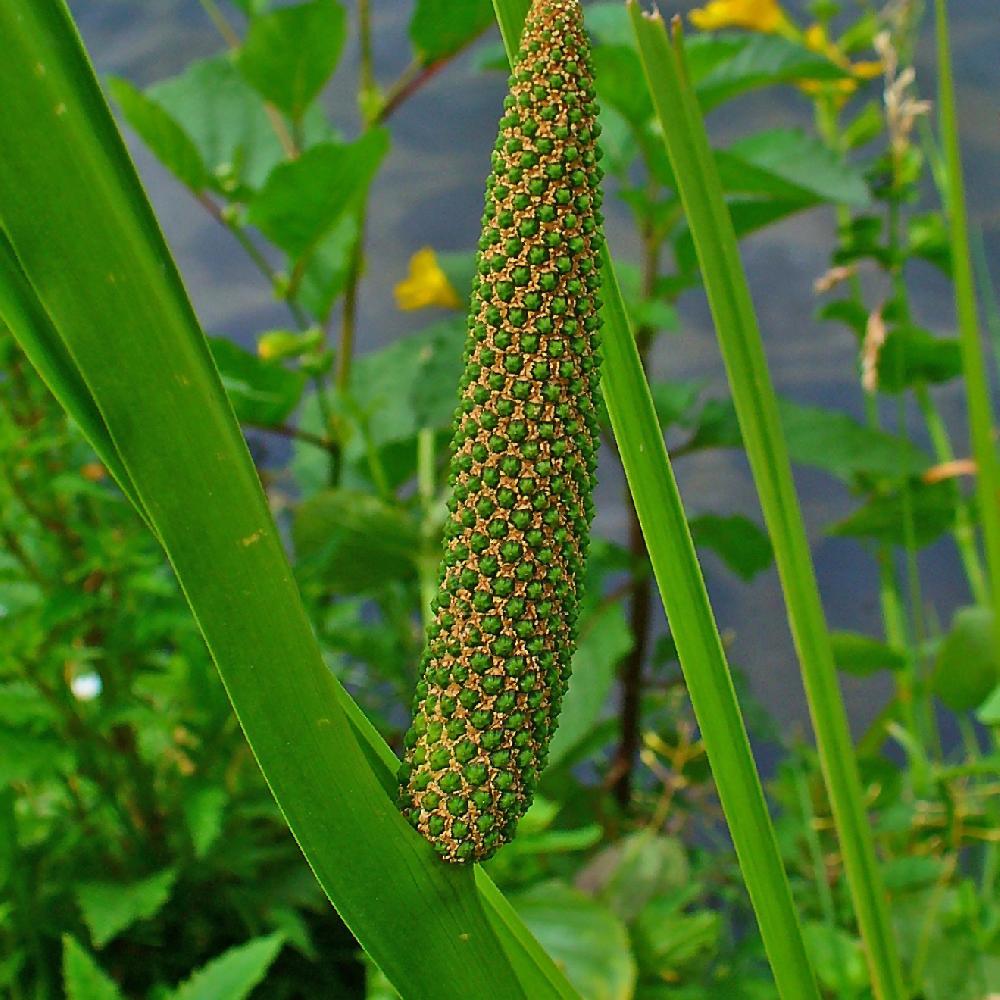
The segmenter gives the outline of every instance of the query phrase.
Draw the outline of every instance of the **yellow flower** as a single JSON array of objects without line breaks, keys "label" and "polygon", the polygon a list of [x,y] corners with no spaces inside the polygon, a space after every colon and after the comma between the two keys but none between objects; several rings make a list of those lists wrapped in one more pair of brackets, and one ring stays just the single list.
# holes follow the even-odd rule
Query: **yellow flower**
[{"label": "yellow flower", "polygon": [[702,8],[692,10],[688,16],[694,26],[702,30],[711,30],[732,27],[737,27],[767,33],[779,31],[787,22],[786,16],[777,0],[711,0]]},{"label": "yellow flower", "polygon": [[429,307],[460,308],[462,304],[457,293],[439,264],[434,250],[428,246],[413,254],[409,263],[409,272],[407,278],[396,284],[394,291],[398,308],[402,310],[415,310]]},{"label": "yellow flower", "polygon": [[861,61],[853,64],[835,42],[830,40],[824,26],[817,23],[809,27],[804,34],[804,40],[807,47],[813,51],[823,55],[840,68],[851,73],[850,77],[835,81],[804,81],[798,86],[805,92],[811,94],[822,93],[828,89],[844,101],[857,89],[859,81],[865,80],[880,76],[883,71],[883,64],[878,61]]}]

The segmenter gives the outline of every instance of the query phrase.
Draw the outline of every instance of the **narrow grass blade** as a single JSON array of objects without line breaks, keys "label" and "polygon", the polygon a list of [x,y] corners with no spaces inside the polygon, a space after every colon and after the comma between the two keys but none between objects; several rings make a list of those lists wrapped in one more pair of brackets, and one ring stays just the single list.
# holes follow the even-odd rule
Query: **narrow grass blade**
[{"label": "narrow grass blade", "polygon": [[[602,254],[604,312],[602,389],[661,595],[672,626],[682,666],[725,814],[779,990],[785,1000],[807,1000],[818,996],[741,713],[674,477],[611,260],[606,247]],[[498,20],[511,26],[504,34],[509,59],[513,60],[519,29],[525,3],[494,0]]]},{"label": "narrow grass blade", "polygon": [[27,278],[4,231],[0,227],[0,316],[21,345],[30,363],[35,367],[54,396],[76,421],[115,480],[138,510],[142,510],[133,486],[122,464],[95,402]]},{"label": "narrow grass blade", "polygon": [[830,642],[766,359],[733,228],[694,93],[688,81],[679,29],[672,45],[660,16],[642,14],[633,0],[629,8],[644,67],[698,255],[747,452],[771,538],[815,730],[820,757],[844,857],[844,862],[877,996],[885,1000],[896,1000],[904,995],[902,978],[846,716],[838,684]]},{"label": "narrow grass blade", "polygon": [[[393,760],[355,707],[353,717],[315,642],[260,484],[191,307],[65,7],[59,0],[0,5],[4,57],[0,62],[0,217],[22,271],[99,411],[110,440],[178,575],[265,776],[321,884],[365,948],[405,997],[572,997],[572,991],[522,928],[511,928],[508,912],[479,896],[474,869],[443,866],[406,823],[390,798]],[[13,284],[7,267],[0,307],[10,323]],[[41,346],[50,365],[60,364],[57,344]]]},{"label": "narrow grass blade", "polygon": [[530,8],[532,0],[504,0],[504,2],[493,2],[499,28],[508,57],[512,59],[517,50],[525,19]]},{"label": "narrow grass blade", "polygon": [[981,335],[970,247],[950,48],[947,0],[935,0],[939,92],[938,105],[942,143],[946,168],[946,206],[949,229],[955,300],[973,456],[977,465],[976,493],[985,549],[997,641],[1000,646],[1000,469],[993,429],[992,407]]}]

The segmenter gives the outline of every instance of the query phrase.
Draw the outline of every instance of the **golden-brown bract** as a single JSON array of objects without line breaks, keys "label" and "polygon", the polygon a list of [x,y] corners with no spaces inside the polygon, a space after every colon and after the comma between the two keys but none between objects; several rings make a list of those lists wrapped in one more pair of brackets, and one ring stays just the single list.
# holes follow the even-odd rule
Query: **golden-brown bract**
[{"label": "golden-brown bract", "polygon": [[589,53],[578,0],[536,0],[527,18],[492,161],[455,428],[444,558],[401,775],[401,805],[408,818],[446,861],[484,860],[513,835],[516,822],[530,804],[567,685],[590,525],[598,429],[594,399],[598,378],[600,201],[596,111]]}]

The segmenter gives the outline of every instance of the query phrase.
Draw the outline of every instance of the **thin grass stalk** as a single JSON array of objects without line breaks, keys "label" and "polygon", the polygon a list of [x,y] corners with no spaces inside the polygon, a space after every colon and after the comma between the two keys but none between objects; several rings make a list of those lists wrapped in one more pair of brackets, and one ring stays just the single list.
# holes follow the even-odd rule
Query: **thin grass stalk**
[{"label": "thin grass stalk", "polygon": [[[721,801],[780,995],[787,1000],[808,1000],[819,996],[732,680],[648,386],[607,247],[601,253],[604,307],[602,390],[660,593],[677,645],[679,657]],[[522,0],[493,0],[509,57],[513,60],[527,3]]]},{"label": "thin grass stalk", "polygon": [[887,903],[865,809],[859,775],[802,516],[794,486],[788,452],[779,421],[777,403],[734,232],[697,102],[688,79],[679,25],[672,45],[661,17],[643,15],[634,1],[628,5],[645,71],[698,254],[743,437],[772,542],[815,731],[820,758],[876,995],[882,1000],[896,1000],[904,996],[903,978],[889,919]]},{"label": "thin grass stalk", "polygon": [[938,104],[946,170],[946,210],[948,219],[955,301],[973,455],[977,466],[976,495],[983,536],[996,636],[1000,646],[1000,467],[993,435],[992,405],[980,335],[979,318],[972,267],[956,109],[946,0],[935,0],[935,17],[939,87]]}]

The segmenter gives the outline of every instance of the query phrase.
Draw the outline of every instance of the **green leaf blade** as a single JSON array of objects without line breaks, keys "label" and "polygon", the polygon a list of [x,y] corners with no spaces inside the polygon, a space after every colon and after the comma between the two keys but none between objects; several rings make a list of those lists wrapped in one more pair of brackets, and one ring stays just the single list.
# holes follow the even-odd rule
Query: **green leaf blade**
[{"label": "green leaf blade", "polygon": [[312,147],[296,160],[281,164],[272,171],[263,188],[248,208],[248,220],[295,259],[305,257],[363,194],[388,148],[389,139],[387,130],[375,127],[353,143],[326,143]]},{"label": "green leaf blade", "polygon": [[110,78],[109,87],[127,122],[140,136],[161,163],[171,170],[179,180],[196,193],[208,185],[209,177],[205,164],[195,144],[168,112],[157,102],[137,89],[133,84],[122,78]]},{"label": "green leaf blade", "polygon": [[493,11],[490,0],[465,0],[460,5],[447,0],[417,0],[409,25],[409,36],[421,64],[427,66],[456,53],[486,29],[493,21]]},{"label": "green leaf blade", "polygon": [[296,121],[300,120],[311,103],[315,100],[337,65],[346,38],[347,28],[345,11],[337,0],[312,0],[308,2],[279,8],[252,18],[245,42],[237,57],[237,65],[240,71],[262,96]]},{"label": "green leaf blade", "polygon": [[242,945],[230,949],[197,971],[171,994],[170,1000],[244,1000],[262,980],[284,945],[284,938],[280,933],[252,940]]},{"label": "green leaf blade", "polygon": [[648,81],[695,244],[746,449],[774,549],[790,625],[800,665],[856,913],[867,948],[876,992],[885,1000],[896,1000],[904,995],[902,974],[869,828],[856,761],[802,516],[795,489],[778,407],[746,278],[741,263],[733,221],[728,211],[678,33],[672,42],[659,15],[643,16],[633,0],[629,7]]},{"label": "green leaf blade", "polygon": [[88,882],[77,885],[76,896],[95,947],[102,948],[134,923],[153,917],[165,904],[168,900],[177,876],[173,869],[167,869],[139,881],[130,883]]},{"label": "green leaf blade", "polygon": [[87,952],[70,935],[63,935],[62,963],[63,983],[67,1000],[122,1000],[123,995],[116,984],[100,967],[91,955]]}]

